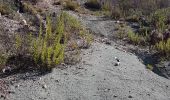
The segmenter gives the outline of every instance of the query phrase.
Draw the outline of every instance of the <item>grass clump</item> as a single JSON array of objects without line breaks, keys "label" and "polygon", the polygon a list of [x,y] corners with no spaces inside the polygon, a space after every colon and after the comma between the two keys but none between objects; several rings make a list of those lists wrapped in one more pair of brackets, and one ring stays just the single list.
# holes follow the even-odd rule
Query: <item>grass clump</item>
[{"label": "grass clump", "polygon": [[136,33],[132,32],[134,31],[129,30],[127,34],[128,39],[129,37],[130,42],[135,44],[137,44],[135,45],[140,44],[141,40],[141,36],[140,36]]},{"label": "grass clump", "polygon": [[33,57],[35,61],[36,62],[44,66],[47,66],[49,68],[54,67],[54,66],[59,64],[63,62],[64,60],[64,50],[66,42],[65,40],[64,43],[61,43],[61,40],[64,36],[64,23],[63,14],[62,14],[58,17],[57,22],[58,22],[57,24],[57,28],[55,32],[53,34],[52,29],[51,20],[49,16],[47,19],[47,23],[46,32],[44,37],[41,35],[43,34],[42,31],[42,26],[40,26],[40,31],[38,39],[34,39],[33,44],[32,42],[33,50]]},{"label": "grass clump", "polygon": [[158,43],[156,43],[155,48],[159,53],[165,55],[167,57],[169,57],[170,55],[170,38],[166,41],[161,41]]},{"label": "grass clump", "polygon": [[156,29],[157,28],[159,32],[163,32],[168,26],[167,24],[168,18],[170,14],[170,7],[168,8],[160,9],[156,11],[150,15],[151,21],[151,22],[153,25],[153,27],[154,25]]},{"label": "grass clump", "polygon": [[147,64],[146,68],[152,71],[153,70],[153,66],[151,64]]}]

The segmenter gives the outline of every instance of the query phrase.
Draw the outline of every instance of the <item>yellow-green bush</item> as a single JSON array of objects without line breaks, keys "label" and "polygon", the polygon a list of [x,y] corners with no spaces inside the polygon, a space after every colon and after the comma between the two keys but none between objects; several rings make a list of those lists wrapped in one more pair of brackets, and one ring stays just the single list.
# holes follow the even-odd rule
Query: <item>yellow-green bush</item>
[{"label": "yellow-green bush", "polygon": [[151,64],[147,64],[146,68],[152,71],[153,70],[153,66]]},{"label": "yellow-green bush", "polygon": [[167,27],[166,22],[167,24],[168,17],[170,14],[170,7],[168,8],[160,9],[151,14],[150,16],[152,24],[161,32],[163,32]]},{"label": "yellow-green bush", "polygon": [[63,62],[64,57],[64,53],[65,43],[62,44],[61,41],[61,39],[64,35],[64,24],[63,13],[58,17],[57,22],[58,22],[57,24],[57,28],[55,32],[52,32],[51,18],[49,17],[47,17],[47,21],[46,32],[44,37],[41,35],[43,34],[42,31],[42,25],[40,25],[40,31],[38,39],[34,39],[33,44],[32,42],[33,49],[32,51],[35,62],[40,63],[43,65],[47,66],[49,68],[53,67],[57,64],[59,64]]},{"label": "yellow-green bush", "polygon": [[167,56],[167,57],[170,56],[170,38],[166,41],[161,41],[155,45],[156,50],[160,53]]},{"label": "yellow-green bush", "polygon": [[131,30],[129,30],[127,35],[130,41],[131,42],[135,44],[140,44],[141,40],[141,36],[140,36],[136,33],[135,33]]}]

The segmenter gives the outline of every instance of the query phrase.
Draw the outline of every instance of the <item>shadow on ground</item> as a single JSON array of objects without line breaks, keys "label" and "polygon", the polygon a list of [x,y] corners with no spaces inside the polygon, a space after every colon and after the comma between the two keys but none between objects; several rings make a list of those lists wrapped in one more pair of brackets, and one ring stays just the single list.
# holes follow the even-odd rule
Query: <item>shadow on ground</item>
[{"label": "shadow on ground", "polygon": [[160,76],[165,78],[170,79],[170,73],[169,75],[170,71],[170,66],[169,65],[167,66],[163,65],[165,64],[160,64],[161,60],[160,59],[159,54],[152,54],[145,52],[140,53],[142,52],[138,53],[140,52],[135,52],[135,53],[138,57],[138,58],[142,60],[143,64],[146,66],[149,64],[153,66],[153,70],[152,71],[156,74]]},{"label": "shadow on ground", "polygon": [[47,74],[51,72],[52,71],[50,68],[50,70],[44,67],[40,67],[39,65],[35,64],[32,58],[28,56],[27,57],[19,55],[17,56],[13,56],[8,59],[7,62],[6,66],[10,68],[10,71],[8,68],[8,71],[7,69],[5,73],[1,72],[0,75],[0,79],[9,77],[10,76],[15,76],[15,80],[20,80],[20,79],[24,80],[31,79],[36,79],[36,78]]}]

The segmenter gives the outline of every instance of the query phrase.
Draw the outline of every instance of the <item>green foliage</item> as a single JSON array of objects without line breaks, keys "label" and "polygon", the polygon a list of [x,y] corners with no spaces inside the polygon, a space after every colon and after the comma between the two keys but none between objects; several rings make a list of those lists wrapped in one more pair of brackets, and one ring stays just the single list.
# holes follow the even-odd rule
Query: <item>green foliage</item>
[{"label": "green foliage", "polygon": [[135,44],[139,44],[141,41],[141,37],[136,33],[135,33],[131,30],[129,30],[127,35],[130,41],[131,42]]},{"label": "green foliage", "polygon": [[38,39],[34,39],[32,46],[33,44],[33,51],[32,49],[34,59],[38,64],[41,63],[41,65],[46,66],[48,67],[46,68],[50,68],[55,67],[55,65],[62,63],[64,58],[64,52],[65,44],[66,40],[62,45],[61,40],[64,35],[64,24],[63,13],[58,17],[57,22],[57,27],[55,32],[52,32],[52,26],[51,19],[48,15],[47,20],[46,32],[44,38],[42,35],[43,33],[42,29],[42,25],[40,25],[40,30],[39,34]]},{"label": "green foliage", "polygon": [[152,71],[153,70],[153,66],[149,64],[147,64],[146,68]]},{"label": "green foliage", "polygon": [[161,9],[158,10],[151,14],[150,19],[151,17],[151,21],[157,29],[161,32],[163,32],[167,27],[166,23],[168,19],[168,17],[170,14],[170,6],[169,8]]},{"label": "green foliage", "polygon": [[[49,69],[53,68],[56,65],[63,63],[65,59],[65,49],[68,39],[69,41],[68,37],[74,37],[71,39],[75,39],[75,36],[84,40],[85,39],[88,43],[89,45],[92,41],[92,37],[88,31],[86,29],[82,28],[80,22],[76,19],[68,14],[64,12],[62,12],[57,18],[56,28],[54,31],[52,28],[52,21],[50,17],[51,16],[47,16],[46,21],[46,28],[44,31],[41,22],[40,25],[38,37],[33,37],[35,36],[30,33],[26,38],[23,39],[24,36],[21,38],[22,35],[16,35],[15,44],[15,48],[17,48],[17,51],[22,50],[22,52],[26,52],[21,54],[28,54],[31,59],[33,59],[36,64],[42,67]],[[73,35],[67,36],[67,34],[68,32]],[[28,52],[24,50],[27,50],[24,48],[28,48],[29,49]],[[24,55],[22,56],[26,56],[28,55]]]},{"label": "green foliage", "polygon": [[170,38],[166,41],[161,41],[155,45],[156,50],[160,53],[168,57],[170,56]]},{"label": "green foliage", "polygon": [[80,21],[78,21],[75,17],[71,16],[65,12],[63,12],[63,14],[64,20],[66,24],[65,24],[67,28],[67,30],[74,30],[82,28],[81,27]]}]

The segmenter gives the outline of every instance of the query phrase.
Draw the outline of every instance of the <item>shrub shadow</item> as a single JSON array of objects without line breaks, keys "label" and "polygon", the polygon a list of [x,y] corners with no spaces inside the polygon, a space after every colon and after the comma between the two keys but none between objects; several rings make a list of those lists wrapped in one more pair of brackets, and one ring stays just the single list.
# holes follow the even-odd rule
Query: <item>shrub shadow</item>
[{"label": "shrub shadow", "polygon": [[36,79],[36,78],[47,74],[51,72],[52,71],[51,69],[47,69],[45,66],[41,66],[41,67],[35,63],[33,59],[29,56],[28,56],[16,55],[18,56],[13,56],[7,59],[6,67],[8,67],[11,69],[9,70],[8,70],[4,73],[1,72],[0,74],[0,78],[6,78],[10,76],[15,76],[15,80],[20,80],[20,79],[24,80],[31,79]]},{"label": "shrub shadow", "polygon": [[170,79],[170,75],[168,75],[168,70],[165,70],[167,69],[163,66],[165,65],[160,65],[160,60],[161,62],[159,54],[156,53],[154,54],[146,52],[135,52],[136,56],[140,59],[141,59],[144,65],[147,66],[148,64],[153,66],[153,70],[152,71],[156,74],[160,76],[165,78]]}]

